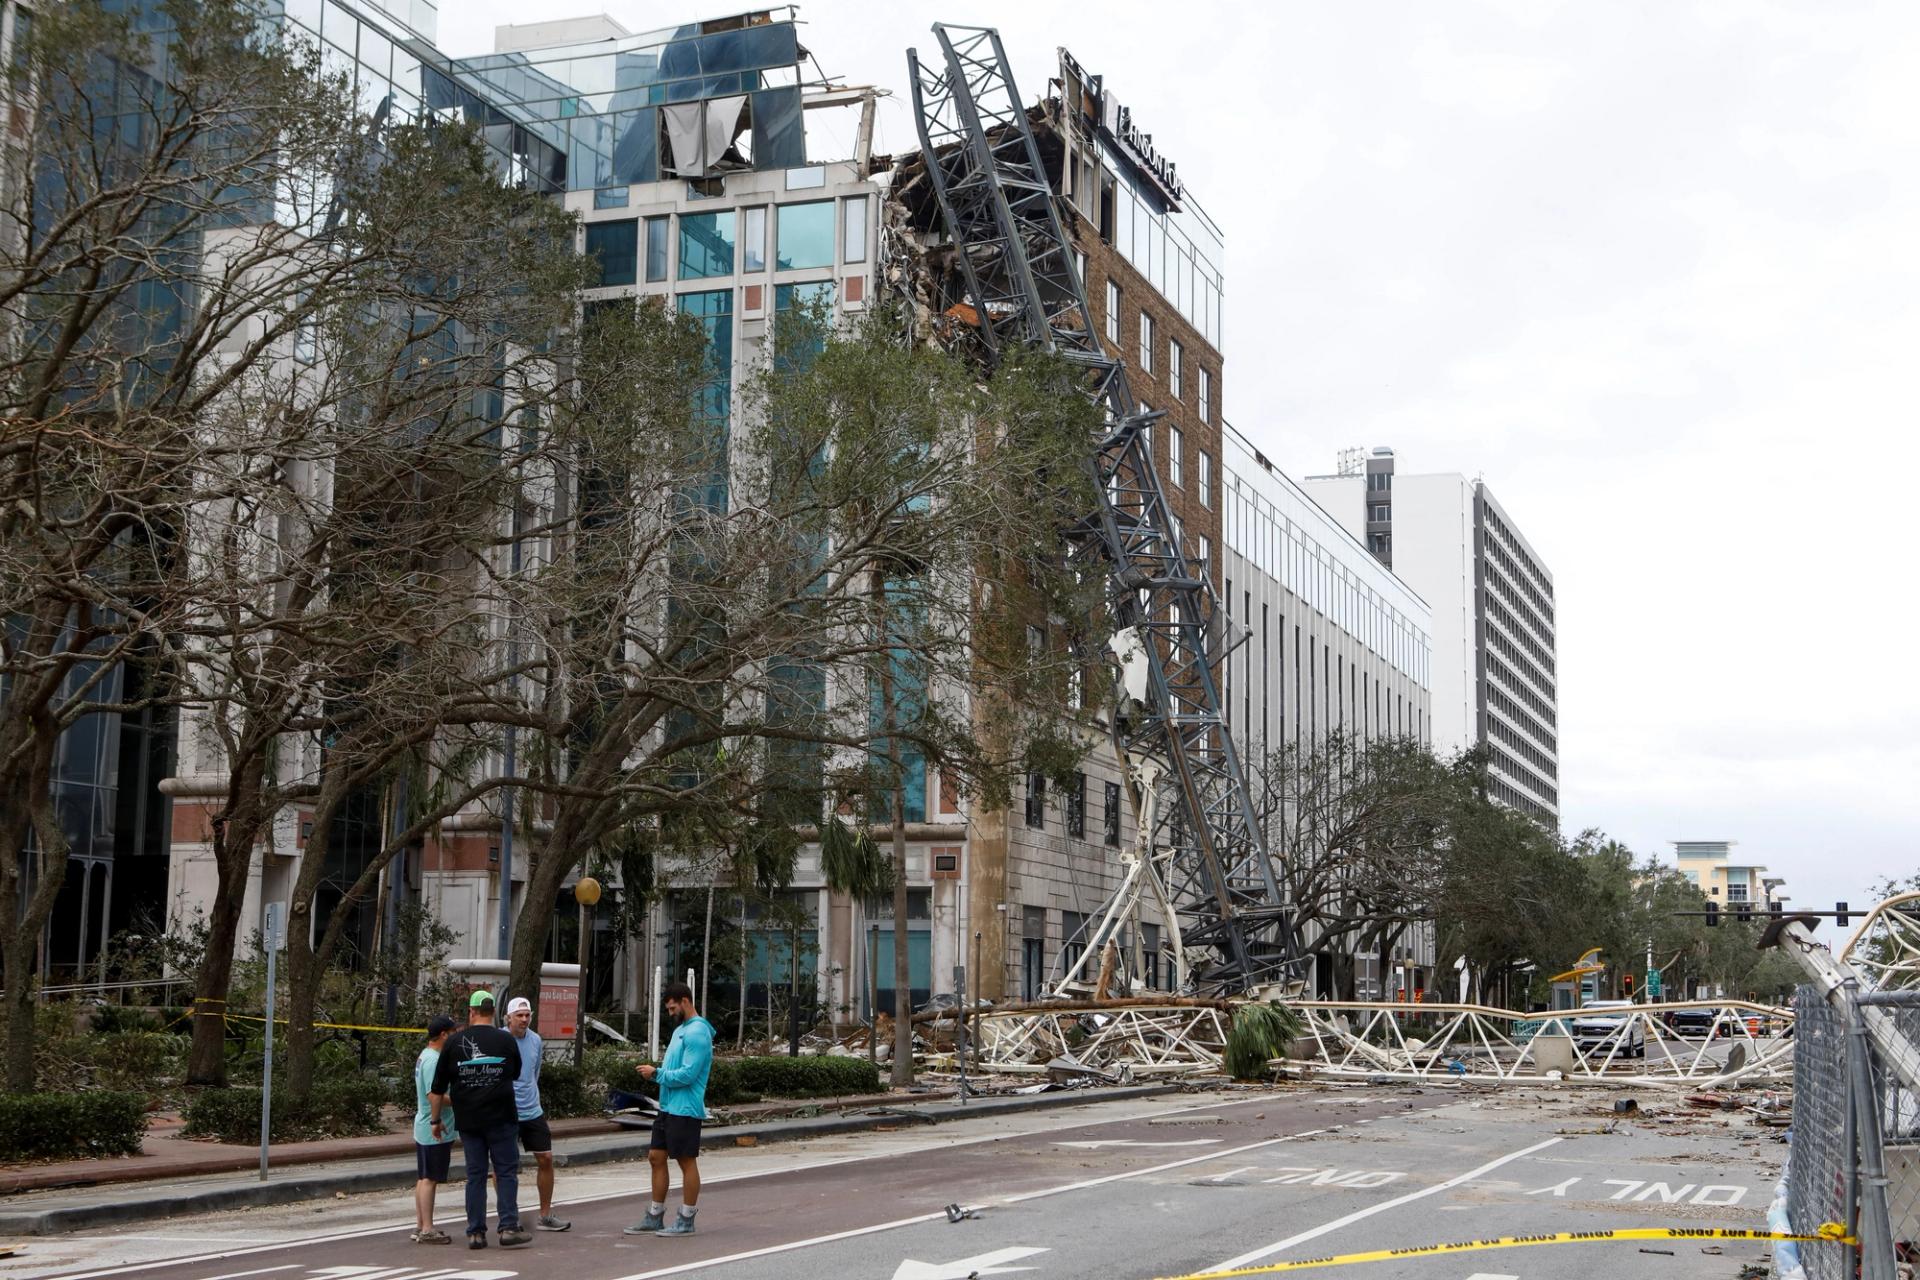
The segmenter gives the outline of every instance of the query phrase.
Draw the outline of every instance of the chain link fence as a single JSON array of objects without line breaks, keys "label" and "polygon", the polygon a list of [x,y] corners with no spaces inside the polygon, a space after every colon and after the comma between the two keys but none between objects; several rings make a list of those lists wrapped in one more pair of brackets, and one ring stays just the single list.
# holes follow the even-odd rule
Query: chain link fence
[{"label": "chain link fence", "polygon": [[[1789,1218],[1794,1232],[1811,1235],[1821,1223],[1850,1221],[1853,1160],[1850,1154],[1850,1104],[1846,1070],[1847,1037],[1844,1017],[1810,985],[1803,985],[1796,992],[1792,1139],[1786,1173]],[[1843,1244],[1803,1243],[1798,1253],[1809,1280],[1851,1280],[1855,1272],[1854,1249]]]},{"label": "chain link fence", "polygon": [[1885,1180],[1885,1196],[1892,1257],[1901,1277],[1913,1275],[1920,1266],[1920,993],[1908,992],[1862,996],[1864,1017],[1880,1017],[1891,1033],[1877,1038],[1873,1058],[1873,1085]]},{"label": "chain link fence", "polygon": [[1798,1260],[1810,1280],[1909,1280],[1920,1257],[1920,992],[1861,993],[1851,984],[1824,997],[1815,986],[1803,986],[1796,995],[1794,1119],[1785,1184],[1787,1218],[1793,1232],[1811,1236],[1827,1223],[1843,1224],[1860,1245],[1808,1241],[1799,1245]]}]

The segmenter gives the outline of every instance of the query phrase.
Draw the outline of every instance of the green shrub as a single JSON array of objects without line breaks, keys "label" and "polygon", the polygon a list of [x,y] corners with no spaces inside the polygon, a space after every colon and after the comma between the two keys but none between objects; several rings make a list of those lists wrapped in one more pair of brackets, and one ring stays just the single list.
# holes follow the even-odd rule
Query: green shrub
[{"label": "green shrub", "polygon": [[832,1097],[881,1092],[877,1067],[863,1057],[823,1056],[770,1056],[748,1057],[735,1060],[741,1090],[770,1097],[791,1098]]},{"label": "green shrub", "polygon": [[155,1092],[163,1083],[180,1075],[187,1042],[179,1037],[152,1030],[129,1030],[94,1036],[89,1047],[97,1083],[109,1089]]},{"label": "green shrub", "polygon": [[583,1088],[591,1098],[604,1103],[613,1089],[628,1093],[641,1093],[642,1081],[633,1068],[645,1058],[643,1054],[622,1050],[611,1045],[588,1050],[585,1058]]},{"label": "green shrub", "polygon": [[[706,1100],[709,1105],[738,1105],[761,1101],[760,1095],[749,1090],[742,1082],[741,1059],[715,1059],[711,1065]],[[657,1097],[657,1086],[648,1086],[648,1093]]]},{"label": "green shrub", "polygon": [[96,1033],[107,1034],[129,1032],[157,1032],[164,1029],[161,1018],[147,1009],[127,1006],[101,1005],[94,1009],[92,1015],[92,1028]]},{"label": "green shrub", "polygon": [[138,1093],[97,1091],[85,1093],[0,1094],[0,1160],[89,1157],[138,1154],[147,1122],[146,1098]]},{"label": "green shrub", "polygon": [[542,1064],[539,1079],[540,1098],[545,1116],[559,1118],[598,1114],[604,1109],[606,1098],[605,1092],[595,1093],[588,1088],[586,1071],[570,1062],[549,1060]]},{"label": "green shrub", "polygon": [[[276,1078],[271,1133],[272,1141],[283,1142],[384,1132],[382,1104],[388,1100],[388,1088],[378,1077],[354,1075],[317,1083],[307,1099],[295,1101],[285,1092],[283,1083]],[[190,1136],[214,1138],[221,1142],[243,1144],[258,1143],[261,1101],[260,1090],[251,1087],[201,1090],[193,1099],[186,1112],[185,1132]]]}]

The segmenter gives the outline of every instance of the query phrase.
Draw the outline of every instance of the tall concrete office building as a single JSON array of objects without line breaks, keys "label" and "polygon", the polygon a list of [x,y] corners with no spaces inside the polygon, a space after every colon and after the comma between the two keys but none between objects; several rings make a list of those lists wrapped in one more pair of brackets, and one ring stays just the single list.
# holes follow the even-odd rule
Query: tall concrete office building
[{"label": "tall concrete office building", "polygon": [[1338,474],[1306,478],[1307,491],[1432,608],[1431,740],[1436,749],[1483,746],[1489,751],[1493,796],[1501,802],[1555,824],[1559,816],[1555,591],[1551,572],[1482,479],[1455,473],[1411,474],[1399,471],[1391,448],[1343,454]]}]

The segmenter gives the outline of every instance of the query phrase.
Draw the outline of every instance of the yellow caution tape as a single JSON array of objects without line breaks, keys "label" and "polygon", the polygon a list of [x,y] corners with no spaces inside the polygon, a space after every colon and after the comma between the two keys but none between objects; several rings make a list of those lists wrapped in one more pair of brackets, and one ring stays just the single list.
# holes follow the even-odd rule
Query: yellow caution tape
[{"label": "yellow caution tape", "polygon": [[[425,1034],[427,1028],[415,1027],[400,1027],[380,1025],[345,1024],[328,1022],[313,1022],[311,1026],[322,1029],[337,1029],[361,1031],[414,1034]],[[264,1017],[229,1013],[222,1016],[230,1020],[241,1020],[264,1024]],[[275,1025],[281,1026],[289,1025],[289,1019],[275,1018]]]},{"label": "yellow caution tape", "polygon": [[1849,1235],[1840,1223],[1823,1223],[1813,1235],[1758,1230],[1723,1228],[1643,1228],[1587,1231],[1495,1238],[1407,1247],[1295,1260],[1229,1270],[1196,1273],[1162,1280],[1223,1280],[1314,1268],[1340,1266],[1418,1256],[1571,1243],[1597,1243],[1613,1241],[1654,1240],[1717,1241],[1721,1240],[1826,1242],[1857,1246],[1858,1238]]}]

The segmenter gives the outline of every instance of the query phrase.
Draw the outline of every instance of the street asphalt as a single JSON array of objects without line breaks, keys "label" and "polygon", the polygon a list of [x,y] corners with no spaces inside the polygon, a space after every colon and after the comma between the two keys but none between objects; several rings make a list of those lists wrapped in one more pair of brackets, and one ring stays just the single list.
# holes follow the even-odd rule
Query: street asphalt
[{"label": "street asphalt", "polygon": [[[708,1182],[693,1238],[655,1239],[620,1234],[643,1211],[644,1168],[630,1164],[561,1170],[557,1212],[574,1226],[518,1249],[415,1246],[408,1241],[410,1205],[396,1194],[349,1196],[316,1205],[263,1207],[81,1235],[24,1240],[21,1255],[0,1261],[0,1276],[196,1280],[515,1280],[522,1275],[614,1280],[705,1274],[743,1280],[955,1280],[1006,1274],[1037,1280],[1173,1277],[1226,1268],[1494,1237],[1635,1228],[1760,1228],[1784,1147],[1742,1113],[1689,1111],[1677,1099],[1639,1093],[1640,1111],[1617,1116],[1612,1092],[1377,1086],[1233,1090],[975,1119],[757,1148],[714,1148],[701,1161]],[[1428,1280],[1586,1280],[1611,1276],[1733,1280],[1771,1253],[1761,1242],[1688,1239],[1555,1243],[1526,1248],[1391,1258],[1299,1274]],[[460,1187],[440,1190],[439,1223],[459,1238]],[[973,1213],[951,1222],[947,1204]]]}]

